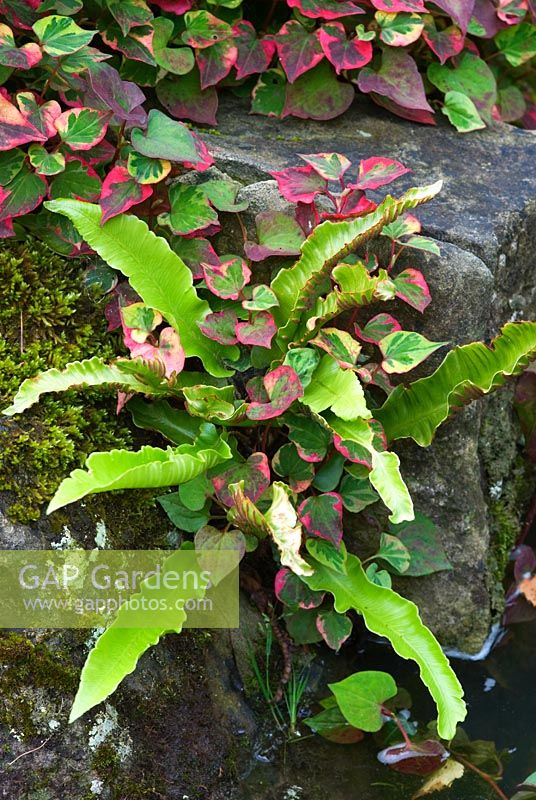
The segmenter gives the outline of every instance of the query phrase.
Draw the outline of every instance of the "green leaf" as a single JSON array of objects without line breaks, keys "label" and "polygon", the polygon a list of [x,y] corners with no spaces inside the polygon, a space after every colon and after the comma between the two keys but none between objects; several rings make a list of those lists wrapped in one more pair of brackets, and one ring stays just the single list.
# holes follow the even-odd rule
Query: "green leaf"
[{"label": "green leaf", "polygon": [[193,69],[195,62],[194,52],[189,47],[167,47],[168,43],[173,36],[174,28],[173,20],[160,16],[154,20],[153,25],[154,32],[153,39],[153,47],[154,57],[158,65],[169,72],[175,75],[185,75]]},{"label": "green leaf", "polygon": [[54,368],[41,373],[33,378],[26,379],[21,385],[11,406],[2,411],[8,417],[22,412],[38,401],[43,393],[60,392],[79,387],[110,385],[121,387],[129,391],[136,391],[146,394],[166,394],[170,391],[164,381],[160,390],[144,382],[134,375],[123,371],[123,362],[119,361],[108,365],[100,357],[94,357],[88,360],[69,363],[61,370]]},{"label": "green leaf", "polygon": [[431,574],[438,571],[453,569],[446,556],[443,548],[440,535],[431,519],[417,511],[414,520],[401,523],[397,525],[391,523],[389,527],[410,554],[410,563],[404,574],[409,577],[417,577]]},{"label": "green leaf", "polygon": [[65,156],[59,152],[49,153],[42,145],[33,143],[28,149],[28,154],[30,162],[38,174],[45,175],[54,175],[62,172],[65,167]]},{"label": "green leaf", "polygon": [[239,561],[245,554],[247,545],[245,535],[239,530],[221,531],[209,525],[205,525],[198,530],[194,538],[195,548],[201,568],[209,572],[213,583],[216,585],[235,567],[219,557],[219,553],[231,550],[237,551]]},{"label": "green leaf", "polygon": [[461,132],[468,132],[486,127],[477,110],[472,100],[466,95],[458,91],[448,91],[445,96],[444,105],[441,109],[442,113],[446,115],[451,123]]},{"label": "green leaf", "polygon": [[151,402],[145,402],[141,397],[135,397],[128,402],[127,407],[131,413],[134,424],[139,428],[157,431],[174,444],[178,445],[193,441],[199,433],[200,427],[202,423],[200,419],[192,418],[186,411],[173,408],[167,400],[158,400]]},{"label": "green leaf", "polygon": [[316,537],[306,539],[306,547],[308,552],[315,560],[337,572],[346,573],[346,564],[347,552],[343,541],[337,549],[330,541]]},{"label": "green leaf", "polygon": [[412,500],[407,487],[400,474],[400,461],[396,454],[388,451],[380,452],[372,451],[372,462],[373,468],[369,475],[370,482],[385,504],[392,512],[388,520],[395,523],[414,519],[414,512]]},{"label": "green leaf", "polygon": [[[129,613],[127,606],[119,610],[115,620],[99,638],[94,648],[90,653],[83,668],[79,687],[71,710],[69,722],[75,721],[90,709],[104,700],[114,692],[125,676],[134,671],[141,655],[150,647],[156,644],[162,635],[169,631],[169,627],[136,629],[121,626],[125,617]],[[201,598],[204,594],[204,588],[188,588],[159,589],[158,597],[168,608],[176,607],[176,601],[182,597],[186,599],[196,597]],[[163,569],[182,571],[181,553],[178,551],[165,560]],[[174,632],[179,633],[182,629],[186,616],[184,610],[177,608]],[[155,598],[155,590],[148,590],[143,581],[140,594],[132,595],[132,599],[146,597]]]},{"label": "green leaf", "polygon": [[139,183],[143,185],[157,183],[166,178],[171,170],[171,163],[166,160],[150,158],[134,151],[131,151],[128,156],[127,165],[127,169],[130,175]]},{"label": "green leaf", "polygon": [[[92,202],[99,199],[102,189],[101,181],[96,173],[87,169],[79,160],[73,160],[67,162],[64,170],[53,179],[50,186],[49,197],[53,199],[64,197],[76,196],[81,200]],[[57,225],[56,218],[52,217]]]},{"label": "green leaf", "polygon": [[280,448],[273,457],[272,466],[275,473],[281,477],[286,477],[292,490],[298,493],[306,490],[310,485],[314,477],[314,468],[312,464],[302,459],[294,443],[287,443]]},{"label": "green leaf", "polygon": [[122,272],[129,278],[131,286],[142,298],[145,303],[160,312],[179,334],[186,356],[198,356],[209,373],[220,377],[229,376],[231,372],[223,367],[222,358],[234,360],[239,353],[236,347],[219,345],[206,338],[199,329],[197,322],[201,322],[210,311],[208,303],[199,298],[193,286],[192,272],[170,248],[166,240],[151,232],[145,222],[131,215],[119,215],[100,226],[101,207],[74,200],[60,200],[47,203],[49,209],[68,217],[91,247],[112,267]]},{"label": "green leaf", "polygon": [[442,363],[432,375],[418,380],[406,387],[398,385],[380,409],[374,410],[374,415],[382,424],[389,441],[411,437],[422,446],[429,446],[437,429],[453,411],[462,407],[482,394],[486,394],[505,383],[507,378],[520,373],[536,354],[536,323],[532,322],[506,323],[490,347],[479,342],[457,347],[449,352]]},{"label": "green leaf", "polygon": [[204,473],[191,480],[180,485],[178,491],[181,501],[186,507],[192,511],[199,511],[204,507],[208,496],[213,495],[213,486]]},{"label": "green leaf", "polygon": [[464,50],[456,60],[457,64],[455,68],[433,62],[428,67],[427,76],[431,83],[445,93],[455,91],[467,96],[472,100],[478,111],[482,115],[486,122],[490,122],[492,117],[492,111],[497,99],[497,88],[495,78],[490,68],[486,62],[471,52]]},{"label": "green leaf", "polygon": [[362,671],[349,676],[343,680],[336,683],[328,684],[329,688],[334,694],[338,705],[343,715],[352,726],[368,732],[379,731],[383,724],[381,707],[385,701],[395,696],[398,690],[395,681],[388,673],[377,671]]},{"label": "green leaf", "polygon": [[366,576],[371,582],[389,589],[392,587],[392,580],[390,574],[385,570],[380,570],[376,563],[371,563],[366,570]]},{"label": "green leaf", "polygon": [[69,17],[56,15],[52,15],[40,19],[32,26],[45,52],[54,57],[61,57],[77,51],[89,44],[95,34],[95,31],[86,31],[81,28]]},{"label": "green leaf", "polygon": [[93,452],[86,461],[86,470],[78,469],[73,471],[69,477],[63,480],[48,506],[47,514],[90,494],[119,489],[152,488],[176,485],[191,480],[208,469],[231,457],[231,449],[220,437],[211,444],[206,444],[199,440],[197,444],[185,444],[175,448],[169,447],[165,450],[146,445],[138,451],[114,450],[107,452]]},{"label": "green leaf", "polygon": [[512,25],[507,28],[500,31],[495,38],[495,43],[506,59],[512,66],[517,67],[534,57],[536,54],[536,26],[527,22],[523,22],[520,24]]},{"label": "green leaf", "polygon": [[286,353],[283,364],[291,367],[297,374],[304,389],[311,383],[312,377],[320,361],[320,356],[318,352],[312,348],[293,348]]},{"label": "green leaf", "polygon": [[342,498],[344,507],[349,511],[353,513],[358,513],[368,506],[378,501],[379,497],[375,491],[371,486],[368,478],[357,478],[350,474],[342,479],[339,491]]},{"label": "green leaf", "polygon": [[209,154],[207,149],[200,139],[183,124],[172,119],[162,112],[156,109],[149,111],[147,127],[145,131],[135,127],[131,133],[132,145],[136,151],[148,157],[184,163],[198,169],[205,169],[213,163],[213,159]]},{"label": "green leaf", "polygon": [[301,401],[312,410],[317,413],[329,408],[339,417],[345,420],[353,420],[358,418],[368,418],[372,416],[366,405],[363,389],[359,380],[355,373],[349,370],[342,369],[334,358],[329,355],[325,355],[314,373],[310,383],[305,390]]},{"label": "green leaf", "polygon": [[199,187],[176,184],[169,189],[169,199],[171,206],[169,217],[169,224],[174,234],[185,236],[196,232],[218,223],[218,214],[211,206],[208,199]]},{"label": "green leaf", "polygon": [[338,222],[326,221],[319,225],[302,245],[300,258],[291,268],[281,270],[272,282],[271,286],[279,301],[279,307],[273,310],[274,316],[279,327],[278,342],[282,349],[292,340],[304,312],[312,306],[326,279],[340,261],[369,239],[380,233],[385,224],[391,222],[398,216],[432,198],[441,190],[442,182],[440,181],[430,186],[411,189],[398,199],[388,196],[373,213],[355,219]]},{"label": "green leaf", "polygon": [[386,533],[382,533],[380,539],[380,545],[379,549],[374,556],[375,559],[379,559],[386,562],[399,574],[406,574],[410,565],[411,557],[410,553],[406,546],[395,536]]},{"label": "green leaf", "polygon": [[362,615],[366,626],[371,632],[388,638],[397,654],[404,658],[414,660],[419,666],[421,678],[429,690],[437,706],[438,714],[438,731],[441,738],[449,740],[454,736],[457,724],[465,719],[466,711],[462,688],[438,642],[430,631],[423,625],[416,605],[391,590],[371,583],[367,578],[357,556],[347,555],[347,576],[337,572],[315,561],[313,574],[302,577],[306,584],[315,591],[329,591],[334,597],[336,610],[343,614],[352,608]]},{"label": "green leaf", "polygon": [[406,373],[418,365],[439,348],[447,344],[447,342],[431,342],[417,332],[399,330],[389,334],[378,343],[383,356],[382,369],[388,373]]},{"label": "green leaf", "polygon": [[157,499],[171,521],[179,530],[191,533],[195,533],[202,527],[208,523],[210,517],[209,510],[209,505],[204,501],[201,508],[194,510],[187,507],[181,500],[179,492],[175,492],[158,497]]}]

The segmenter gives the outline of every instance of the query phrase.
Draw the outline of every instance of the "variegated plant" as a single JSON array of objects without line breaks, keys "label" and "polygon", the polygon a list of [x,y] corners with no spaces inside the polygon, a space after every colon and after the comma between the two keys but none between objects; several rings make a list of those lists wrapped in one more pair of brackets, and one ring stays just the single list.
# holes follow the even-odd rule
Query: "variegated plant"
[{"label": "variegated plant", "polygon": [[[155,235],[143,220],[122,214],[103,222],[100,206],[64,198],[47,203],[48,211],[68,218],[83,239],[125,281],[115,287],[109,315],[120,323],[130,355],[107,364],[95,358],[25,380],[6,415],[19,414],[44,394],[76,387],[114,385],[137,426],[159,432],[168,443],[166,450],[147,445],[137,452],[117,451],[96,453],[62,482],[50,504],[49,513],[95,492],[146,487],[172,489],[159,500],[178,529],[192,534],[197,549],[223,542],[243,554],[270,539],[277,554],[276,597],[286,606],[289,629],[298,641],[324,640],[337,650],[351,632],[350,609],[360,614],[371,631],[388,638],[401,656],[415,660],[437,706],[439,735],[448,741],[465,715],[462,688],[433,634],[422,625],[416,606],[392,590],[388,569],[398,574],[408,571],[413,553],[396,532],[413,520],[415,511],[391,442],[407,436],[426,446],[450,412],[523,370],[536,351],[536,324],[508,322],[491,346],[478,343],[452,349],[433,375],[393,389],[391,375],[404,375],[445,344],[404,329],[391,314],[367,312],[367,306],[397,298],[423,313],[431,298],[424,276],[414,268],[397,271],[397,258],[406,247],[438,252],[436,243],[420,235],[420,222],[408,212],[439,193],[441,184],[407,190],[399,199],[388,196],[377,206],[364,192],[379,189],[407,171],[399,162],[381,158],[362,161],[353,183],[345,178],[351,163],[338,154],[304,156],[306,166],[275,173],[283,194],[298,203],[297,221],[270,216],[258,220],[258,242],[247,242],[243,256],[202,251],[186,265],[165,238]],[[71,716],[74,720],[114,691],[145,650],[157,641],[163,631],[132,632],[111,624],[88,657]],[[366,566],[344,544],[344,513],[356,513],[373,504],[388,510],[392,533],[383,534],[379,550]],[[279,270],[270,284],[252,284],[251,262],[275,255],[292,255],[307,231],[297,259]],[[383,264],[368,246],[371,238],[382,236],[389,254]],[[334,203],[332,213],[315,205],[319,193]],[[433,569],[449,567],[444,558]],[[220,524],[222,509],[230,525]]]}]

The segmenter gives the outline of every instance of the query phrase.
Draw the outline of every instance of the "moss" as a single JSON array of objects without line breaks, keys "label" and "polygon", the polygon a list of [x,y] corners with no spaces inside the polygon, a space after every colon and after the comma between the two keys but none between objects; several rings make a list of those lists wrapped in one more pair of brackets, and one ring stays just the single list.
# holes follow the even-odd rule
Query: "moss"
[{"label": "moss", "polygon": [[[2,276],[2,298],[0,302],[0,403],[6,405],[23,380],[51,367],[61,368],[69,362],[97,355],[107,359],[114,356],[118,341],[106,331],[104,312],[82,291],[79,262],[63,259],[38,242],[23,243],[5,244],[0,252],[0,272]],[[127,446],[131,440],[128,430],[114,415],[114,392],[93,390],[80,395],[72,391],[59,396],[48,396],[30,412],[0,424],[0,489],[11,493],[10,517],[25,523],[38,518],[43,504],[50,498],[61,479],[72,469],[81,465],[92,450]]]},{"label": "moss", "polygon": [[0,692],[4,700],[0,711],[0,723],[13,730],[24,739],[32,737],[42,732],[35,716],[36,696],[40,695],[40,690],[57,694],[59,704],[66,693],[74,693],[78,682],[78,670],[71,665],[69,655],[61,652],[53,652],[43,643],[35,644],[21,635],[12,632],[0,634]]}]

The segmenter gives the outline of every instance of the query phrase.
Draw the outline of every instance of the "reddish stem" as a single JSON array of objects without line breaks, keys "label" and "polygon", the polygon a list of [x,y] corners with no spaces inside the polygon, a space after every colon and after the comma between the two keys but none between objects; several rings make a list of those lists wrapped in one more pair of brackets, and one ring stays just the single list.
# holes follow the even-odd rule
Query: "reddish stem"
[{"label": "reddish stem", "polygon": [[404,740],[406,748],[410,749],[414,746],[406,731],[404,727],[396,715],[391,710],[384,706],[381,706],[381,710],[382,714],[391,718],[398,728]]},{"label": "reddish stem", "polygon": [[489,785],[501,800],[509,800],[507,796],[502,791],[496,782],[487,774],[482,771],[473,764],[460,755],[453,754],[456,760],[457,760],[467,768],[471,770]]}]

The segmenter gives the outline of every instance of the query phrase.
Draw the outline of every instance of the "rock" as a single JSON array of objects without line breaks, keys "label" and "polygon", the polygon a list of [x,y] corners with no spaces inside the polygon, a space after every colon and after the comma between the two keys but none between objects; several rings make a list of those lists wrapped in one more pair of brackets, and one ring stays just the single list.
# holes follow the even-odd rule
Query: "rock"
[{"label": "rock", "polygon": [[[240,193],[247,194],[251,209],[273,208],[275,203],[268,172],[300,163],[298,153],[338,151],[355,162],[374,155],[396,158],[414,171],[396,182],[396,191],[442,179],[445,185],[437,198],[417,210],[425,233],[440,242],[441,258],[414,251],[400,259],[400,266],[420,268],[429,282],[433,301],[423,316],[397,304],[381,309],[395,311],[404,324],[437,341],[448,341],[451,345],[492,338],[506,321],[533,318],[536,307],[533,252],[536,246],[536,208],[533,179],[527,166],[536,160],[536,140],[533,134],[504,125],[462,137],[441,121],[434,130],[386,115],[363,98],[342,118],[322,123],[293,119],[277,120],[248,115],[242,100],[228,96],[221,102],[219,135],[203,134],[221,170],[249,186]],[[470,652],[480,651],[494,615],[501,611],[502,595],[499,585],[503,573],[505,557],[523,512],[519,427],[512,412],[510,396],[503,390],[506,402],[491,398],[458,414],[443,427],[429,451],[403,442],[398,448],[418,509],[435,519],[454,570],[426,578],[401,581],[404,593],[418,602],[424,618],[443,643]],[[428,374],[440,363],[446,351],[441,350],[411,374],[413,378]],[[489,496],[497,482],[497,468],[506,501]]]}]

